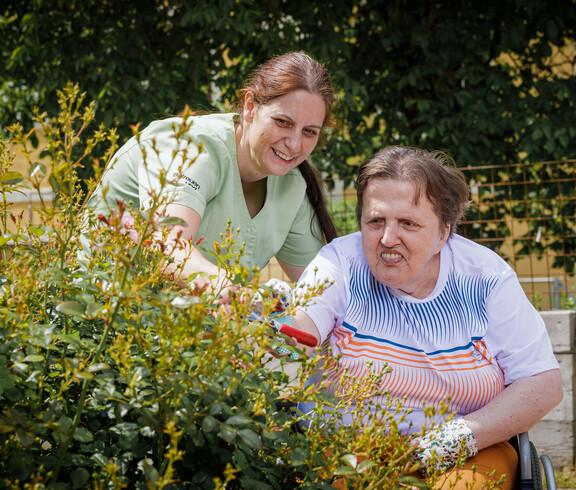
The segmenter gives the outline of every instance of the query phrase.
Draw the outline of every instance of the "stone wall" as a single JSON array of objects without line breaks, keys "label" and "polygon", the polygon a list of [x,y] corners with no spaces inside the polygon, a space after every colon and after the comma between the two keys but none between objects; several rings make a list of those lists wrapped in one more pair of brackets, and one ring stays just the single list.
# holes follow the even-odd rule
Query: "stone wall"
[{"label": "stone wall", "polygon": [[529,433],[529,437],[536,447],[539,454],[547,454],[551,459],[555,467],[560,468],[573,465],[575,461],[575,400],[574,396],[576,340],[576,310],[555,310],[541,313],[546,325],[554,351],[560,365],[564,392],[564,397],[561,403],[543,418]]}]

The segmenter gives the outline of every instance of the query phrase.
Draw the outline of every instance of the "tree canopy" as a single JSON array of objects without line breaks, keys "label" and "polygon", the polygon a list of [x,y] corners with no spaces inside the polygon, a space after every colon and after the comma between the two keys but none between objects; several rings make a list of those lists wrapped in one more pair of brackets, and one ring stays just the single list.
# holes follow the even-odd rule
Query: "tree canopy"
[{"label": "tree canopy", "polygon": [[336,111],[341,124],[329,137],[325,150],[314,154],[320,169],[345,178],[356,174],[356,164],[384,145],[399,143],[449,151],[459,166],[522,161],[540,161],[573,157],[576,131],[574,52],[576,17],[576,0],[512,0],[479,2],[412,0],[269,0],[257,2],[246,0],[82,0],[29,1],[6,0],[0,10],[0,50],[5,65],[0,75],[0,122],[2,127],[18,121],[29,125],[33,105],[53,115],[58,111],[56,91],[72,81],[98,103],[97,121],[119,128],[121,136],[131,135],[129,126],[181,111],[187,103],[192,109],[212,111],[234,110],[236,91],[251,68],[277,54],[290,50],[304,50],[327,65],[340,95]]}]

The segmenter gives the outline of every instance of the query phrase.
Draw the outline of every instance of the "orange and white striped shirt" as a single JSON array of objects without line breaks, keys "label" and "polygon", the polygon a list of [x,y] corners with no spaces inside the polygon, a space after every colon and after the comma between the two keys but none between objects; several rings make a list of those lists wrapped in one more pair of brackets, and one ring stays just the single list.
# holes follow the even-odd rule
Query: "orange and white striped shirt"
[{"label": "orange and white striped shirt", "polygon": [[[295,294],[307,284],[328,281],[332,284],[304,310],[315,323],[322,337],[324,355],[330,352],[337,362],[327,364],[323,373],[330,382],[330,392],[339,395],[346,393],[352,383],[366,377],[370,369],[378,371],[387,366],[392,370],[383,376],[372,400],[373,411],[385,405],[384,393],[401,402],[403,410],[399,428],[406,433],[417,431],[423,424],[433,422],[424,418],[423,405],[439,408],[443,402],[450,411],[462,415],[475,411],[485,405],[515,380],[558,367],[542,318],[527,299],[513,270],[495,252],[457,235],[452,236],[442,250],[439,277],[434,291],[425,299],[417,299],[380,283],[372,275],[362,252],[360,232],[336,240],[323,248],[304,273]],[[312,406],[303,401],[299,407],[305,412],[311,411]],[[343,414],[343,423],[350,423],[351,412]]]}]

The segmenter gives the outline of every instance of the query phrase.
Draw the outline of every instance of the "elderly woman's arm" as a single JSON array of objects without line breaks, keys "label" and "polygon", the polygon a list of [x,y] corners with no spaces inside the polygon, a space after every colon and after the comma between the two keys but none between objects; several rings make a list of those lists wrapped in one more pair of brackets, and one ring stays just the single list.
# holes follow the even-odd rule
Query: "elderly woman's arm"
[{"label": "elderly woman's arm", "polygon": [[521,379],[513,383],[489,403],[482,408],[463,417],[472,432],[480,450],[513,437],[514,435],[529,431],[537,422],[562,400],[563,394],[560,369],[553,369],[533,376]]},{"label": "elderly woman's arm", "polygon": [[[317,345],[320,345],[321,341],[321,337],[319,332],[314,322],[310,317],[310,316],[301,310],[298,310],[292,318],[292,327],[306,332],[314,336],[317,340]],[[301,348],[306,349],[306,352],[309,356],[315,349],[315,347],[308,347],[300,345]]]}]

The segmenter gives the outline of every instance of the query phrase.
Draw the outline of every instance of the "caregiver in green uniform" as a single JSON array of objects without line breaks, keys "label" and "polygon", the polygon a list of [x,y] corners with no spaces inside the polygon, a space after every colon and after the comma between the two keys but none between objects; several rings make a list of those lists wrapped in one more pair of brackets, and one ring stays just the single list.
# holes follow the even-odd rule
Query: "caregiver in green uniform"
[{"label": "caregiver in green uniform", "polygon": [[[174,227],[166,241],[167,251],[175,260],[166,272],[176,273],[181,281],[200,271],[207,274],[194,280],[200,286],[206,285],[220,289],[227,286],[224,271],[219,270],[214,257],[208,253],[215,241],[219,242],[229,220],[233,229],[239,228],[238,244],[245,243],[245,252],[239,262],[246,267],[264,267],[274,255],[289,278],[295,282],[322,246],[336,236],[335,228],[325,208],[321,182],[316,171],[306,160],[315,147],[322,132],[332,121],[333,88],[325,68],[305,53],[291,52],[274,58],[259,67],[246,82],[239,93],[238,113],[193,116],[187,135],[190,142],[186,144],[187,158],[197,157],[194,163],[180,170],[182,159],[174,158],[175,152],[183,149],[174,136],[174,125],[182,124],[182,118],[171,118],[154,122],[120,148],[111,161],[86,207],[104,215],[118,209],[118,199],[140,210],[150,209],[155,191],[161,188],[159,176],[163,173],[169,178],[162,191],[168,194],[164,214],[180,218],[187,224]],[[187,246],[174,246],[179,236],[186,240]],[[196,248],[190,244],[202,238],[206,239]]]}]

